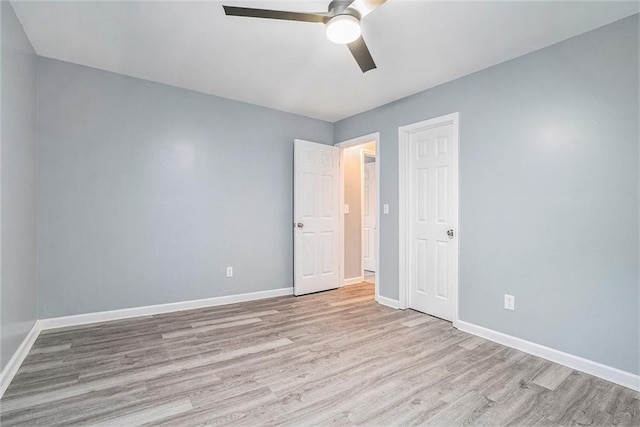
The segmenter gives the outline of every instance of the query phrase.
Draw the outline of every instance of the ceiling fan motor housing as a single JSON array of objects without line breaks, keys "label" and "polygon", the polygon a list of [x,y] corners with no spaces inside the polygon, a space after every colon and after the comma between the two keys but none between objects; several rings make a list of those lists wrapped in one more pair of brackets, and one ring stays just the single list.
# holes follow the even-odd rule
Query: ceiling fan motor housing
[{"label": "ceiling fan motor housing", "polygon": [[338,15],[350,15],[354,17],[360,21],[361,17],[360,13],[356,9],[348,7],[353,3],[353,1],[335,0],[329,4],[328,9],[329,13],[333,14],[332,18]]}]

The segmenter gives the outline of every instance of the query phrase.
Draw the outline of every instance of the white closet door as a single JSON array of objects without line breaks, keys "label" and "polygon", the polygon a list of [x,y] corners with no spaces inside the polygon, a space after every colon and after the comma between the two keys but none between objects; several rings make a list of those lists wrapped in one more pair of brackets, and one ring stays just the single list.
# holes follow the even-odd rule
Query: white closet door
[{"label": "white closet door", "polygon": [[411,187],[409,205],[410,266],[409,277],[409,307],[448,320],[452,321],[455,314],[455,298],[458,245],[455,237],[457,212],[457,148],[453,139],[453,124],[449,124],[414,131],[409,136],[409,177]]}]

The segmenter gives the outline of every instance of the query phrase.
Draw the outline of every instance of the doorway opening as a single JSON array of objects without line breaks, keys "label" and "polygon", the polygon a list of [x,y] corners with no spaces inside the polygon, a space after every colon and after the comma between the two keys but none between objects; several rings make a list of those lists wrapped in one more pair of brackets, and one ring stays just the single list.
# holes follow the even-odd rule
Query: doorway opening
[{"label": "doorway opening", "polygon": [[340,148],[341,170],[341,199],[340,232],[341,286],[365,283],[372,283],[376,300],[378,300],[379,258],[379,178],[380,162],[378,150],[379,134],[375,133],[356,138],[336,144]]}]

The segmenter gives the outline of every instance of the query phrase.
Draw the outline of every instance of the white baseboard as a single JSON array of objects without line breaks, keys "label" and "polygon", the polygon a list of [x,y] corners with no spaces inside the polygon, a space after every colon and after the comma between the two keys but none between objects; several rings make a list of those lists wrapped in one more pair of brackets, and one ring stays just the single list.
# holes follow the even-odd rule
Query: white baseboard
[{"label": "white baseboard", "polygon": [[344,279],[342,286],[346,286],[356,284],[362,283],[364,281],[364,277],[363,276],[359,276],[357,277],[350,278],[348,279]]},{"label": "white baseboard", "polygon": [[378,295],[376,297],[376,302],[377,302],[382,305],[384,305],[395,309],[399,309],[400,307],[399,301]]},{"label": "white baseboard", "polygon": [[509,335],[476,325],[459,319],[456,324],[459,330],[470,333],[503,345],[514,348],[585,373],[595,376],[640,392],[640,375],[635,374],[628,372],[551,348]]},{"label": "white baseboard", "polygon": [[25,338],[6,365],[0,374],[0,398],[1,398],[16,374],[19,368],[28,354],[40,333],[41,330],[40,325],[37,319]]},{"label": "white baseboard", "polygon": [[289,287],[278,289],[210,298],[180,302],[146,306],[115,310],[82,314],[62,317],[43,319],[39,321],[41,330],[83,325],[94,323],[138,317],[200,308],[244,302],[274,297],[292,295],[294,289]]}]

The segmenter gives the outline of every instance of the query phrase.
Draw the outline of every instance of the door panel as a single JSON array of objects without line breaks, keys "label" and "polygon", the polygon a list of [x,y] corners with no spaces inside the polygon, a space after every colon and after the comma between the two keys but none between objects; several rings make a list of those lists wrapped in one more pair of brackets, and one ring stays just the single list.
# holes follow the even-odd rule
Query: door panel
[{"label": "door panel", "polygon": [[453,145],[453,124],[448,124],[419,130],[409,133],[409,175],[412,179],[409,201],[409,235],[414,244],[409,244],[409,307],[448,320],[453,320],[455,310],[454,289],[457,285],[455,273],[457,266],[457,239],[448,237],[448,229],[458,230],[455,221],[457,209],[457,147]]},{"label": "door panel", "polygon": [[300,140],[295,140],[294,145],[294,295],[301,295],[336,288],[339,284],[338,228],[339,230],[339,148]]},{"label": "door panel", "polygon": [[375,208],[376,204],[375,198],[376,194],[376,163],[365,163],[363,168],[364,178],[364,192],[363,196],[364,202],[364,220],[363,224],[364,242],[364,269],[370,271],[375,271],[376,266],[375,251],[376,240],[375,240],[377,221]]}]

